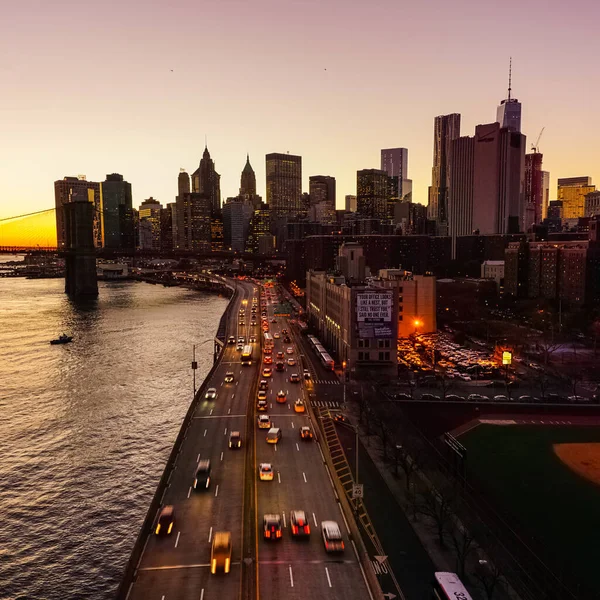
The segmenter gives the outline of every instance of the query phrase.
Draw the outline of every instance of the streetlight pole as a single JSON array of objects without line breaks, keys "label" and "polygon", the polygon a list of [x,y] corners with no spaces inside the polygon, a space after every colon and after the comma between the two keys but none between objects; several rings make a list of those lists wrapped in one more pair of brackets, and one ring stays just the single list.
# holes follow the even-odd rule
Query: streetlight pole
[{"label": "streetlight pole", "polygon": [[[194,399],[196,394],[196,371],[198,367],[198,364],[196,360],[196,346],[194,343],[193,348],[193,357],[192,361],[191,366],[193,373],[193,387]],[[212,338],[208,338],[199,345],[202,346],[212,340]]]}]

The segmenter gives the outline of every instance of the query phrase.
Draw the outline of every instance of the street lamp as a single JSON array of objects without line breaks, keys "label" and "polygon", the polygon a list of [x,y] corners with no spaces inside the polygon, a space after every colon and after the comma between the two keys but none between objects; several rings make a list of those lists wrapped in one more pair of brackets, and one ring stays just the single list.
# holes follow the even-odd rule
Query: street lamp
[{"label": "street lamp", "polygon": [[342,374],[343,396],[343,404],[345,407],[346,401],[346,368],[347,364],[346,360],[342,360]]}]

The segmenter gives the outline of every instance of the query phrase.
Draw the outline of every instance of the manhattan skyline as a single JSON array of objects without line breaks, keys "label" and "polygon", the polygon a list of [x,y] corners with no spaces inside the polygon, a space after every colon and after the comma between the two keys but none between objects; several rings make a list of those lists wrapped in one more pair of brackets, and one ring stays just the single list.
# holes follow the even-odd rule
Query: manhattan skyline
[{"label": "manhattan skyline", "polygon": [[[409,151],[408,177],[413,180],[413,201],[426,204],[431,178],[434,117],[460,112],[463,135],[472,134],[477,124],[493,122],[499,102],[507,96],[509,55],[513,57],[512,94],[523,104],[522,129],[529,149],[545,126],[540,146],[550,178],[550,198],[555,199],[557,178],[588,175],[597,181],[600,153],[593,141],[600,131],[595,112],[594,51],[600,43],[586,32],[600,11],[592,2],[577,2],[578,11],[571,5],[510,2],[500,16],[490,7],[468,0],[451,6],[438,2],[403,8],[387,1],[378,3],[379,11],[333,1],[325,5],[294,2],[275,14],[271,1],[247,5],[231,1],[202,8],[185,1],[143,12],[139,2],[126,2],[113,21],[110,9],[97,15],[87,8],[67,2],[43,9],[38,19],[31,19],[28,2],[12,7],[1,44],[4,91],[0,118],[3,134],[0,218],[53,207],[52,182],[67,175],[84,174],[94,182],[115,171],[132,183],[135,207],[151,195],[164,204],[174,201],[178,168],[193,172],[203,152],[205,136],[221,180],[222,200],[237,194],[247,151],[257,174],[257,193],[265,198],[265,154],[286,151],[303,157],[303,192],[311,175],[326,173],[337,178],[337,207],[342,209],[344,196],[356,193],[356,170],[378,168],[381,148],[406,147]],[[209,25],[200,40],[189,37],[199,15]],[[23,40],[31,40],[27,54],[19,50]],[[577,94],[568,83],[577,79]],[[430,21],[433,6],[438,18]]]}]

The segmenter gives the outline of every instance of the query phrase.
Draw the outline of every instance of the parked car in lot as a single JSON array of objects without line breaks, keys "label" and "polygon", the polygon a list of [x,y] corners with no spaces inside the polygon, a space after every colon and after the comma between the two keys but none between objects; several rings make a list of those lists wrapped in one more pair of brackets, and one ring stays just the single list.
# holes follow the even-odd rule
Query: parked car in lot
[{"label": "parked car in lot", "polygon": [[485,396],[481,394],[473,393],[474,394],[469,394],[467,398],[469,402],[470,401],[473,401],[478,402],[483,401],[487,401],[489,400],[488,396]]},{"label": "parked car in lot", "polygon": [[450,401],[465,401],[465,398],[459,395],[453,394],[449,394],[445,396],[445,400]]},{"label": "parked car in lot", "polygon": [[441,398],[438,396],[433,394],[425,393],[426,394],[422,394],[420,399],[426,401],[439,401]]},{"label": "parked car in lot", "polygon": [[402,401],[409,401],[412,399],[410,395],[406,393],[395,393],[393,396],[394,399]]},{"label": "parked car in lot", "polygon": [[493,397],[493,401],[496,402],[508,402],[510,401],[508,397],[505,395],[496,395]]}]

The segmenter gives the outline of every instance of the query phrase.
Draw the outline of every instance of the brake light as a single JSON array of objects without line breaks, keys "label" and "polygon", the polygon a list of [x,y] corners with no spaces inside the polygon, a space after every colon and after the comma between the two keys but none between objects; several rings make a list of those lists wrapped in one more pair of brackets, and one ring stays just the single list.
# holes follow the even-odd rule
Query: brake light
[{"label": "brake light", "polygon": [[173,526],[173,522],[171,522],[169,526],[168,531],[167,533],[170,534],[172,530]]},{"label": "brake light", "polygon": [[344,549],[345,545],[344,547],[344,543],[342,540],[341,545],[341,549]]},{"label": "brake light", "polygon": [[269,538],[270,536],[270,531],[267,529],[265,532],[265,537]]},{"label": "brake light", "polygon": [[281,531],[277,531],[276,533],[276,537],[281,537],[282,533]]},{"label": "brake light", "polygon": [[293,534],[299,533],[298,532],[298,527],[294,525],[292,525],[292,530]]},{"label": "brake light", "polygon": [[229,557],[225,559],[225,566],[224,571],[225,569],[225,573],[228,573],[230,569],[230,559]]},{"label": "brake light", "polygon": [[211,572],[213,575],[216,571],[216,563],[217,563],[216,559],[212,559],[211,566]]},{"label": "brake light", "polygon": [[325,544],[326,549],[329,549],[329,542],[326,541]]},{"label": "brake light", "polygon": [[306,525],[304,529],[305,533],[310,534],[310,529],[309,525]]},{"label": "brake light", "polygon": [[161,526],[159,523],[156,528],[155,534],[156,533],[158,535],[160,531]]}]

